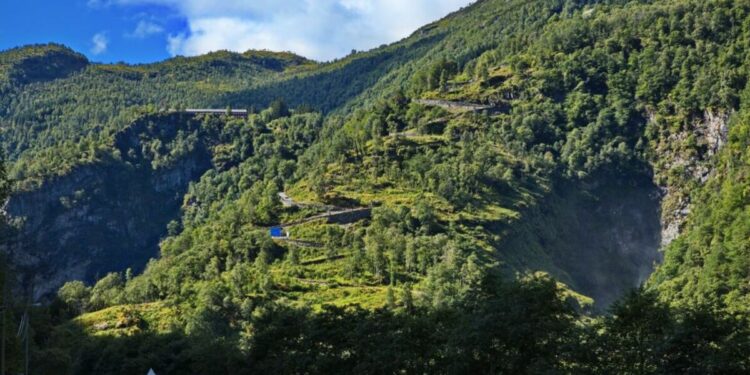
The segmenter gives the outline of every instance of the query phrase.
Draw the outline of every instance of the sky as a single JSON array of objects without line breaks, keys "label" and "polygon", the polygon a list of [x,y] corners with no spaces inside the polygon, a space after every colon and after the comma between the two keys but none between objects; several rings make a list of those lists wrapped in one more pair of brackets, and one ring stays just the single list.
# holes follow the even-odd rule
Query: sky
[{"label": "sky", "polygon": [[320,61],[327,61],[348,55],[352,50],[366,50],[402,39],[420,27],[470,4],[474,0],[0,0],[0,50],[27,44],[54,42],[64,44],[86,55],[91,61],[141,63],[159,61],[176,55],[191,56],[223,49],[241,52],[251,49],[265,49],[277,51],[289,51]]}]

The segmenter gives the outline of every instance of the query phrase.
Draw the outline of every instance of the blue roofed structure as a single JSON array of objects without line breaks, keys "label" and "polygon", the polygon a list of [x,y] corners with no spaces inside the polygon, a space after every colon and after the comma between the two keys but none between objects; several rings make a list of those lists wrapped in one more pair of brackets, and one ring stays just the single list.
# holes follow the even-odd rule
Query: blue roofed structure
[{"label": "blue roofed structure", "polygon": [[286,235],[282,227],[274,227],[270,228],[270,234],[272,238],[279,238],[286,237]]}]

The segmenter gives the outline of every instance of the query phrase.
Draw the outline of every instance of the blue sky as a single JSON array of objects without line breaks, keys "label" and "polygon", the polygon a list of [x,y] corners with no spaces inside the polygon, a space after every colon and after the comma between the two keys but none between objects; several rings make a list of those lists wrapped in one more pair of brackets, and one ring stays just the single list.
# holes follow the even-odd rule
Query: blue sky
[{"label": "blue sky", "polygon": [[353,49],[365,50],[401,39],[423,25],[471,3],[473,0],[0,0],[0,50],[26,44],[53,42],[62,43],[87,55],[92,61],[109,62],[123,61],[131,63],[153,62],[177,55],[197,55],[220,49],[243,51],[250,49],[266,49],[293,52],[322,61],[344,56]]}]

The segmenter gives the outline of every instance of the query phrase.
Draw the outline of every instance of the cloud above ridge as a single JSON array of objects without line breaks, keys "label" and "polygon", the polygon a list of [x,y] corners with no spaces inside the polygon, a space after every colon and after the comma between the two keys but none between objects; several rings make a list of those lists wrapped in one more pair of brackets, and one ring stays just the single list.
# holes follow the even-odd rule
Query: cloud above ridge
[{"label": "cloud above ridge", "polygon": [[109,44],[109,40],[104,32],[99,32],[93,36],[91,41],[92,43],[91,53],[94,55],[98,55],[106,52]]},{"label": "cloud above ridge", "polygon": [[132,33],[127,34],[126,36],[141,39],[164,32],[164,27],[154,22],[149,21],[145,20],[140,20],[136,26]]},{"label": "cloud above ridge", "polygon": [[[107,5],[132,6],[157,6],[166,7],[186,20],[187,30],[167,30],[167,49],[171,55],[197,55],[221,49],[240,51],[251,49],[264,49],[295,52],[304,56],[324,61],[347,55],[352,49],[365,50],[406,37],[419,27],[473,2],[472,0],[225,0],[220,2],[207,0],[108,0],[93,0],[99,6]],[[146,29],[142,29],[144,35],[148,34]]]}]

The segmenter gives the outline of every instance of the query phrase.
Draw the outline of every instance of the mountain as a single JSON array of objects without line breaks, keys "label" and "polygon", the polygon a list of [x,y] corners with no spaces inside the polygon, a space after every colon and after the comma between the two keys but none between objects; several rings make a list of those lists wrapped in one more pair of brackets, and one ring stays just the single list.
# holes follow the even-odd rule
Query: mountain
[{"label": "mountain", "polygon": [[[13,160],[26,153],[67,142],[77,142],[83,139],[105,137],[129,124],[137,117],[138,112],[150,108],[184,108],[189,105],[209,106],[212,99],[228,91],[241,89],[265,80],[270,80],[287,68],[311,65],[309,60],[287,53],[274,53],[263,51],[250,51],[240,54],[223,51],[192,58],[177,57],[161,63],[131,66],[122,64],[110,65],[89,63],[79,54],[59,45],[42,45],[17,48],[0,53],[1,70],[12,79],[7,82],[0,109],[3,122],[3,149]],[[36,69],[36,65],[43,65],[46,69]]]},{"label": "mountain", "polygon": [[51,44],[47,45],[38,45],[12,49],[0,53],[0,73],[4,89],[15,86],[48,81],[64,78],[85,68],[89,65],[88,60],[82,55],[62,45]]},{"label": "mountain", "polygon": [[[183,164],[156,171],[120,157],[121,139],[128,138],[138,144],[132,133],[142,128],[143,116],[161,105],[177,108],[208,106],[207,98],[217,95],[219,91],[245,87],[280,74],[284,69],[314,64],[293,54],[250,51],[243,54],[219,52],[193,58],[173,58],[162,63],[133,66],[88,64],[79,54],[58,45],[20,47],[0,54],[11,77],[31,77],[35,74],[45,74],[43,69],[34,69],[35,64],[42,64],[60,75],[43,80],[33,79],[11,80],[2,111],[3,130],[0,134],[6,154],[15,162],[14,177],[18,191],[8,205],[9,212],[19,221],[29,218],[13,236],[8,251],[18,267],[33,269],[45,281],[36,286],[41,293],[53,290],[66,280],[80,278],[92,279],[107,272],[131,267],[141,270],[149,258],[155,256],[159,237],[165,234],[166,223],[178,217],[180,204],[189,182],[195,180],[209,168],[210,161],[205,150],[196,151]],[[187,122],[182,118],[166,116],[156,120],[175,130]],[[170,142],[179,134],[142,134]],[[143,181],[140,190],[128,185],[128,181]],[[162,210],[152,211],[155,201]],[[24,69],[33,73],[14,73]],[[153,200],[141,200],[150,194]]]},{"label": "mountain", "polygon": [[[100,161],[119,158],[111,145],[116,134],[145,113],[171,108],[204,107],[262,108],[275,98],[282,98],[291,106],[305,105],[326,112],[362,106],[400,90],[393,82],[408,82],[410,74],[420,65],[439,64],[442,56],[452,52],[466,60],[492,47],[484,39],[476,38],[466,25],[487,22],[500,16],[510,19],[521,17],[524,10],[515,5],[501,8],[479,3],[473,6],[486,8],[480,11],[456,13],[435,24],[426,26],[404,41],[318,67],[300,58],[287,54],[250,52],[243,55],[221,52],[195,58],[179,58],[147,66],[96,65],[78,75],[37,86],[20,86],[12,97],[19,98],[7,108],[5,119],[10,125],[2,135],[6,153],[15,160],[13,174],[20,191],[39,189],[60,190],[48,198],[56,201],[77,191],[96,191],[96,186],[79,186],[74,190],[40,185],[75,175],[74,168],[85,165],[100,165]],[[56,280],[47,288],[36,288],[39,292],[52,290],[59,281],[71,276],[92,281],[96,276],[130,267],[138,270],[143,267],[145,257],[157,255],[158,233],[166,235],[164,220],[155,223],[134,219],[142,225],[128,229],[129,235],[111,234],[130,241],[115,241],[123,248],[142,254],[127,261],[107,263],[106,250],[96,241],[71,241],[71,233],[81,232],[79,238],[90,237],[90,230],[106,223],[106,215],[82,215],[87,207],[75,214],[68,212],[67,216],[82,217],[80,225],[87,228],[84,232],[68,226],[61,229],[42,221],[42,217],[56,221],[63,213],[40,215],[34,225],[27,225],[25,231],[34,235],[19,235],[13,246],[27,249],[20,264],[47,270],[43,280]],[[39,201],[34,195],[20,194],[10,205],[15,217],[25,217],[39,209],[25,204],[22,197]],[[558,3],[530,5],[531,21],[541,24],[542,20],[555,12]],[[510,22],[492,33],[499,36],[523,26]],[[273,69],[253,58],[254,54],[281,62]],[[89,254],[103,254],[98,266],[88,267]],[[110,238],[109,230],[95,229],[93,237]],[[170,215],[155,215],[171,220],[180,218],[174,210],[166,210]],[[124,220],[109,224],[113,229],[126,227]],[[75,221],[64,220],[65,225],[76,226]],[[113,249],[127,259],[126,251]],[[115,206],[130,207],[120,202],[113,202]],[[282,73],[277,68],[288,65]],[[97,225],[90,226],[92,216]]]},{"label": "mountain", "polygon": [[[76,63],[76,53],[55,45],[14,49],[0,54],[3,71],[16,72],[45,60],[71,69],[6,74],[8,95],[0,108],[3,143],[16,184],[7,206],[13,236],[4,244],[20,280],[53,301],[43,313],[48,324],[36,344],[40,367],[70,373],[131,373],[152,367],[170,373],[336,373],[340,372],[499,373],[745,373],[750,367],[750,327],[748,323],[747,184],[747,47],[750,6],[742,2],[678,0],[629,1],[483,0],[422,28],[402,41],[321,65],[284,52],[218,53],[139,66]],[[248,108],[248,117],[186,113],[186,107]]]}]

